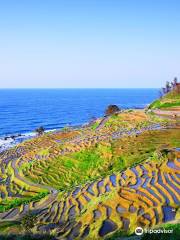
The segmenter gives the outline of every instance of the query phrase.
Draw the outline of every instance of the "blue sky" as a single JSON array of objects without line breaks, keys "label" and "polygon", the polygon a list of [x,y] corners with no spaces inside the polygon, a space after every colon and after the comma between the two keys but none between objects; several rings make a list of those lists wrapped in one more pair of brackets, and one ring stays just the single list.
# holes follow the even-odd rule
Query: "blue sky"
[{"label": "blue sky", "polygon": [[103,87],[123,87],[161,87],[165,81],[170,80],[175,76],[180,77],[180,1],[176,0],[148,0],[144,1],[136,0],[36,0],[0,0],[0,88],[41,88],[90,87],[94,88]]}]

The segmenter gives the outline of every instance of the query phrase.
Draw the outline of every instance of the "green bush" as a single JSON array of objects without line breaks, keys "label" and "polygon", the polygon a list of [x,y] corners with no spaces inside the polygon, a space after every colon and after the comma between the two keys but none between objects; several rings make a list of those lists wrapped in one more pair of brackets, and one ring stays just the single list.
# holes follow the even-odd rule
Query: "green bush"
[{"label": "green bush", "polygon": [[94,130],[100,125],[98,124],[100,123],[96,122],[92,124],[91,129]]}]

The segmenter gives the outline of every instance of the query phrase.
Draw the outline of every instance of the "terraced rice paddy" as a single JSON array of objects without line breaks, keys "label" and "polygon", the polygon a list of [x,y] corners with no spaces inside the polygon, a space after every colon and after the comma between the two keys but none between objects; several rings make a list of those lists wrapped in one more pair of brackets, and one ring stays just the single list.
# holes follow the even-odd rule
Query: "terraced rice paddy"
[{"label": "terraced rice paddy", "polygon": [[150,227],[160,223],[169,221],[175,219],[176,213],[179,206],[180,196],[180,151],[172,151],[167,154],[167,158],[163,157],[155,162],[147,161],[134,167],[128,169],[122,172],[116,173],[80,187],[78,187],[64,196],[57,194],[51,195],[41,202],[22,206],[0,215],[1,219],[10,220],[15,220],[22,216],[26,212],[30,209],[36,212],[37,218],[37,222],[36,227],[38,231],[46,231],[56,229],[56,237],[59,239],[83,239],[87,236],[87,239],[100,239],[117,230],[121,230],[133,232],[137,226]]},{"label": "terraced rice paddy", "polygon": [[91,179],[96,179],[101,176],[110,174],[112,172],[118,170],[122,170],[130,166],[135,163],[142,161],[153,155],[154,151],[163,147],[175,147],[178,143],[178,137],[180,140],[180,135],[176,129],[151,131],[145,132],[139,135],[128,136],[113,141],[101,142],[97,143],[96,146],[92,146],[87,149],[74,153],[69,153],[65,155],[56,156],[53,158],[45,154],[40,157],[38,161],[35,161],[21,169],[24,176],[25,176],[35,183],[38,183],[51,186],[60,190],[64,190],[69,187],[83,183]]},{"label": "terraced rice paddy", "polygon": [[[18,222],[30,212],[37,217],[34,232],[53,232],[57,239],[103,239],[118,231],[124,231],[129,234],[133,232],[136,226],[149,227],[174,219],[179,206],[180,156],[178,149],[172,151],[180,145],[180,132],[178,126],[167,129],[168,121],[140,112],[124,113],[97,121],[93,125],[78,129],[46,134],[23,143],[0,154],[0,227],[2,222]],[[171,124],[175,122],[172,119]]]}]

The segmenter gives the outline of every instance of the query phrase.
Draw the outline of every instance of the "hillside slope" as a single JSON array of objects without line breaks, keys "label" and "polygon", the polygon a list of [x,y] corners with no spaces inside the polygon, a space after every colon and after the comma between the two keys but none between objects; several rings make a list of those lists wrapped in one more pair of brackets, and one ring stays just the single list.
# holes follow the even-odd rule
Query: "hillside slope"
[{"label": "hillside slope", "polygon": [[165,95],[161,98],[156,100],[150,104],[149,109],[165,109],[169,108],[180,107],[180,93],[177,91],[174,90],[170,92]]},{"label": "hillside slope", "polygon": [[[46,233],[50,239],[90,239],[105,239],[115,235],[121,236],[122,232],[128,237],[138,225],[147,228],[173,220],[179,220],[179,196],[180,154],[179,150],[180,142],[180,132],[175,119],[165,119],[143,111],[126,110],[98,120],[88,126],[75,129],[66,129],[61,131],[46,133],[24,142],[0,154],[0,239],[27,239],[24,234],[30,234],[32,239],[48,239],[41,236]],[[16,238],[12,238],[12,234],[16,234]],[[38,233],[40,238],[35,237]]]}]

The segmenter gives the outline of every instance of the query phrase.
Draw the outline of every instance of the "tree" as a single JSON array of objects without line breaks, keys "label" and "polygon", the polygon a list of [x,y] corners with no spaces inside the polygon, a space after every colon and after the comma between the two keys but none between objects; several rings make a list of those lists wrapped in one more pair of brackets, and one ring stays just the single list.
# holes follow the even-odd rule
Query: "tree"
[{"label": "tree", "polygon": [[70,126],[67,125],[62,128],[62,132],[66,133],[70,132],[71,129]]},{"label": "tree", "polygon": [[167,81],[166,84],[166,91],[167,93],[171,91],[171,86],[169,81]]},{"label": "tree", "polygon": [[106,110],[105,113],[107,115],[111,115],[120,111],[120,108],[116,105],[109,105]]},{"label": "tree", "polygon": [[176,76],[171,83],[172,90],[173,89],[177,86],[178,81]]},{"label": "tree", "polygon": [[44,127],[40,126],[42,127],[40,127],[36,129],[35,130],[35,131],[39,136],[43,134],[45,131]]},{"label": "tree", "polygon": [[158,93],[160,94],[160,98],[164,95],[168,93],[173,90],[177,92],[178,94],[180,91],[180,83],[179,85],[178,80],[176,76],[171,82],[167,81],[165,87],[162,88],[162,93]]},{"label": "tree", "polygon": [[175,86],[177,85],[178,81],[177,77],[175,77],[173,81]]},{"label": "tree", "polygon": [[166,88],[164,86],[162,89],[163,95],[167,93],[166,90]]}]

